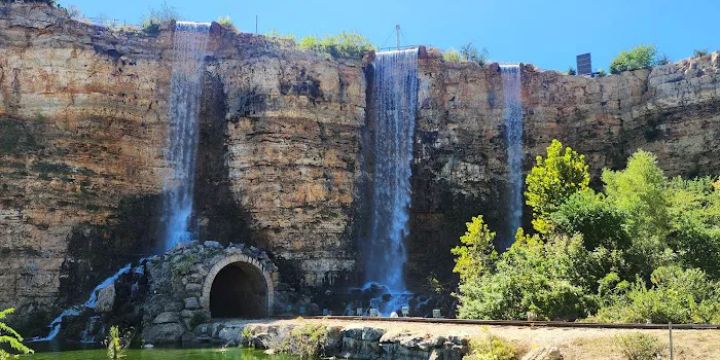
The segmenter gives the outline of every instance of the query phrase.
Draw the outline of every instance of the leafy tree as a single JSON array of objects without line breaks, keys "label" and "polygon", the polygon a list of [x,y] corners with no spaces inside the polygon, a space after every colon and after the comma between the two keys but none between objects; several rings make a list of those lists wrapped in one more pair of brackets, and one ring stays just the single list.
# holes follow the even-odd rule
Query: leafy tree
[{"label": "leafy tree", "polygon": [[693,53],[693,56],[696,57],[702,57],[708,55],[708,53],[709,53],[707,49],[695,49]]},{"label": "leafy tree", "polygon": [[454,49],[450,48],[443,52],[443,60],[447,62],[454,63],[460,63],[462,58],[462,57],[461,53]]},{"label": "leafy tree", "polygon": [[648,68],[650,68],[656,64],[657,49],[651,45],[640,45],[628,51],[623,51],[616,57],[612,60],[610,67],[610,71],[613,75],[625,71]]},{"label": "leafy tree", "polygon": [[577,74],[575,68],[571,66],[570,66],[567,71],[567,75],[573,75],[573,76]]},{"label": "leafy tree", "polygon": [[526,179],[526,204],[533,208],[533,226],[539,233],[547,233],[552,228],[549,219],[549,214],[557,209],[568,197],[577,192],[587,189],[590,181],[589,171],[584,156],[574,151],[569,147],[565,147],[555,138],[548,147],[546,157],[536,156],[536,164],[531,170]]},{"label": "leafy tree", "polygon": [[155,34],[159,33],[160,27],[162,24],[173,20],[177,20],[179,17],[177,10],[173,7],[169,5],[167,1],[163,1],[158,9],[150,9],[149,13],[144,16],[141,25],[144,32],[151,34]]},{"label": "leafy tree", "polygon": [[627,249],[630,245],[630,239],[625,230],[626,214],[609,203],[602,193],[598,194],[590,189],[586,189],[573,194],[549,216],[552,223],[556,224],[557,230],[569,235],[578,234],[582,235],[584,246],[589,250],[602,246],[608,249]]},{"label": "leafy tree", "polygon": [[626,169],[619,171],[605,170],[602,175],[607,200],[617,209],[627,214],[625,228],[633,242],[632,256],[638,257],[634,262],[638,265],[637,271],[647,275],[650,270],[667,260],[668,255],[665,248],[665,240],[669,230],[668,201],[665,189],[667,181],[662,171],[658,166],[655,156],[648,152],[640,150],[629,157]]},{"label": "leafy tree", "polygon": [[605,70],[603,69],[599,69],[596,74],[597,77],[603,77],[607,76],[607,74]]},{"label": "leafy tree", "polygon": [[482,216],[472,217],[472,222],[466,223],[467,230],[464,235],[460,238],[461,245],[456,247],[451,250],[452,254],[456,256],[456,264],[453,271],[459,274],[462,281],[473,279],[492,269],[498,256],[497,252],[493,246],[493,241],[496,234],[490,231],[487,225],[485,224]]},{"label": "leafy tree", "polygon": [[[22,354],[32,354],[34,351],[23,344],[23,337],[18,332],[2,321],[4,319],[15,311],[13,307],[0,312],[0,345],[5,345],[16,352]],[[0,347],[0,360],[5,360],[17,358],[17,355],[13,355]]]},{"label": "leafy tree", "polygon": [[669,204],[668,215],[671,219],[670,224],[670,232],[667,237],[669,245],[677,254],[685,266],[699,268],[706,272],[711,278],[716,279],[720,278],[720,269],[717,265],[720,261],[720,190],[711,178],[700,178],[692,180],[685,180],[679,177],[670,181],[666,191]]}]

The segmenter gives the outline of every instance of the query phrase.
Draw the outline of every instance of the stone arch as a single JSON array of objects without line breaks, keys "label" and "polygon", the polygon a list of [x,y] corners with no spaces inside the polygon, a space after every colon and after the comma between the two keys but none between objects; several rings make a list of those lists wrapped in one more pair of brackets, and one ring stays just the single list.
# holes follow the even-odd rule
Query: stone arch
[{"label": "stone arch", "polygon": [[223,271],[234,267],[246,271],[246,275],[253,276],[252,272],[261,277],[266,287],[264,314],[261,315],[271,316],[274,302],[274,287],[273,278],[270,272],[264,267],[260,261],[244,254],[235,254],[224,258],[213,265],[204,280],[202,292],[200,299],[200,306],[212,316],[211,305],[211,298],[213,291],[213,285],[216,279]]}]

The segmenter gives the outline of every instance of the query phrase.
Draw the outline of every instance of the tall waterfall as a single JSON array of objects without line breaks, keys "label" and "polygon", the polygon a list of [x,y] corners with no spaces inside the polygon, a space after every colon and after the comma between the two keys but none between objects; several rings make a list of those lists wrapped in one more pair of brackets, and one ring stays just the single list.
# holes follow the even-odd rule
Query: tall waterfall
[{"label": "tall waterfall", "polygon": [[169,107],[169,134],[166,158],[171,167],[171,175],[166,178],[165,185],[164,213],[167,218],[164,243],[164,250],[168,250],[179,244],[190,240],[192,236],[191,219],[193,208],[193,196],[198,137],[198,122],[203,75],[203,64],[209,33],[209,23],[177,22],[173,42],[174,48]]},{"label": "tall waterfall", "polygon": [[370,229],[365,262],[366,287],[375,284],[384,287],[386,291],[385,299],[393,298],[380,304],[373,304],[379,311],[386,314],[405,304],[407,293],[403,271],[407,256],[404,241],[408,231],[408,214],[411,201],[411,164],[413,156],[413,140],[414,136],[418,86],[417,67],[417,49],[377,53],[373,66],[374,74],[371,91],[371,115],[374,119],[374,141],[372,152],[374,158]]},{"label": "tall waterfall", "polygon": [[504,98],[504,113],[503,113],[507,146],[508,187],[508,210],[509,218],[507,224],[507,239],[502,239],[504,247],[509,247],[514,240],[514,236],[517,230],[521,226],[523,211],[523,172],[522,168],[523,160],[523,115],[521,97],[521,68],[517,65],[502,65],[501,70]]}]

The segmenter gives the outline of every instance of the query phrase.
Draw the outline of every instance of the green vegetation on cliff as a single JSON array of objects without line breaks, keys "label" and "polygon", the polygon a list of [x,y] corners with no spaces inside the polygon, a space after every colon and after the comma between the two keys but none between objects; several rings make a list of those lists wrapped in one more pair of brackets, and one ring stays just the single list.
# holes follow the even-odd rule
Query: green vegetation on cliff
[{"label": "green vegetation on cliff", "polygon": [[616,57],[612,60],[610,67],[610,73],[615,74],[625,71],[649,68],[655,65],[660,61],[657,58],[657,51],[654,45],[640,45],[628,51],[623,51]]},{"label": "green vegetation on cliff", "polygon": [[652,154],[641,150],[631,156],[625,169],[617,171],[605,170],[602,176],[603,187],[600,192],[589,188],[588,167],[583,156],[555,141],[547,148],[547,157],[538,157],[526,180],[526,202],[533,210],[533,235],[518,229],[515,242],[508,251],[499,255],[492,245],[495,235],[484,223],[481,216],[472,219],[459,246],[452,250],[456,258],[455,272],[460,274],[459,317],[471,318],[576,320],[589,318],[594,321],[613,322],[699,323],[720,322],[720,272],[716,265],[720,260],[720,181],[709,178],[686,179],[665,177]]}]

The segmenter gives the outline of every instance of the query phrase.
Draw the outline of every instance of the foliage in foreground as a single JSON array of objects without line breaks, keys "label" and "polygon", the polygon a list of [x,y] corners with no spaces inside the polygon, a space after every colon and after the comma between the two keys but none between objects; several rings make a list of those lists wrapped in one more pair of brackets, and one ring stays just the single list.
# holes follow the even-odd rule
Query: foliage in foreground
[{"label": "foliage in foreground", "polygon": [[4,319],[15,311],[13,307],[0,312],[0,360],[5,360],[17,358],[17,356],[3,349],[7,346],[10,351],[24,355],[33,353],[33,351],[22,343],[24,339],[20,334],[11,327],[2,321]]},{"label": "foliage in foreground", "polygon": [[463,357],[463,360],[514,360],[518,358],[518,349],[511,343],[499,337],[492,335],[487,335],[480,338],[472,339],[470,342],[470,350],[469,354]]},{"label": "foliage in foreground", "polygon": [[460,275],[458,316],[466,318],[523,319],[531,316],[551,320],[572,320],[589,319],[604,322],[706,323],[720,321],[720,270],[716,265],[720,260],[720,180],[705,177],[689,180],[680,178],[668,179],[657,165],[655,157],[648,152],[638,151],[630,157],[624,170],[602,172],[603,189],[597,192],[589,187],[588,167],[583,156],[553,140],[545,157],[538,157],[536,165],[527,176],[526,202],[533,210],[534,234],[526,234],[519,228],[515,242],[508,251],[499,255],[493,245],[495,235],[478,215],[467,226],[468,230],[452,253],[457,257],[455,271]]},{"label": "foliage in foreground", "polygon": [[621,72],[626,71],[649,68],[653,66],[658,62],[656,46],[648,45],[640,45],[628,51],[623,51],[611,61],[610,72],[613,74],[617,74]]},{"label": "foliage in foreground", "polygon": [[292,329],[289,335],[285,337],[278,348],[280,352],[296,355],[303,359],[316,359],[325,356],[325,350],[323,346],[326,342],[328,331],[327,327],[321,324],[306,324]]},{"label": "foliage in foreground", "polygon": [[616,336],[616,344],[626,360],[654,360],[660,358],[664,349],[660,344],[657,338],[648,334],[638,332],[627,334]]},{"label": "foliage in foreground", "polygon": [[107,358],[110,360],[116,360],[121,359],[126,357],[126,350],[130,345],[131,340],[134,335],[132,329],[129,330],[122,334],[118,326],[111,326],[111,327],[105,340],[104,343],[107,349]]}]

